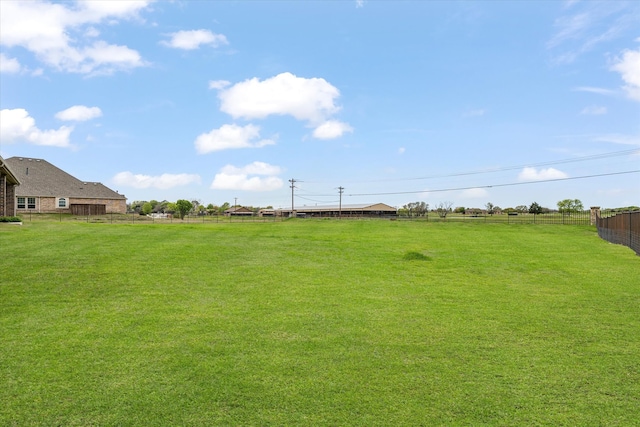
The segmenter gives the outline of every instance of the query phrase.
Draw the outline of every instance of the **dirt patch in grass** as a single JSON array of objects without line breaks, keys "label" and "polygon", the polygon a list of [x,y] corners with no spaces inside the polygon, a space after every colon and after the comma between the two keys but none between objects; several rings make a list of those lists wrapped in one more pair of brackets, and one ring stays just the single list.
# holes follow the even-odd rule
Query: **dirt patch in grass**
[{"label": "dirt patch in grass", "polygon": [[403,255],[403,260],[410,261],[428,261],[432,259],[427,255],[421,252],[417,251],[408,251]]}]

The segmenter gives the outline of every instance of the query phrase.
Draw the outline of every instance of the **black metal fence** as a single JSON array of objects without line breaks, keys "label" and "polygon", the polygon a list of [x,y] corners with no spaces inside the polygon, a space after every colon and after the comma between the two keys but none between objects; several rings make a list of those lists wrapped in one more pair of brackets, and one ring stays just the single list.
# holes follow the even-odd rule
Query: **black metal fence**
[{"label": "black metal fence", "polygon": [[591,225],[590,211],[579,211],[581,212],[563,213],[556,212],[540,214],[521,213],[515,214],[509,214],[505,213],[489,215],[490,214],[465,214],[449,213],[445,216],[441,216],[437,213],[433,212],[420,216],[398,216],[397,220],[405,220],[435,222],[454,222],[477,223],[529,224]]},{"label": "black metal fence", "polygon": [[616,244],[621,244],[627,246],[636,252],[640,256],[640,211],[618,212],[615,215],[607,217],[598,216],[596,220],[596,224],[599,236],[603,239]]},{"label": "black metal fence", "polygon": [[[520,213],[516,215],[503,213],[494,215],[480,214],[476,215],[449,213],[444,217],[434,212],[419,216],[411,216],[397,215],[389,216],[351,215],[339,217],[301,216],[301,220],[319,219],[346,220],[387,220],[429,222],[445,222],[484,223],[521,224],[578,225],[591,225],[590,211],[563,214],[557,212],[541,214]],[[100,215],[82,214],[44,214],[33,212],[29,212],[20,215],[21,219],[26,222],[51,221],[70,222],[107,223],[156,223],[160,224],[179,223],[238,223],[279,222],[289,220],[289,218],[280,216],[263,216],[251,215],[233,216],[187,215],[182,219],[169,216],[159,217],[140,215],[136,213],[120,214],[108,212]]]},{"label": "black metal fence", "polygon": [[204,223],[236,223],[269,222],[282,221],[287,218],[269,216],[245,215],[222,216],[200,215],[186,215],[182,220],[178,217],[168,216],[158,216],[158,217],[142,215],[135,213],[124,214],[109,212],[102,214],[91,214],[88,212],[77,214],[60,213],[52,214],[47,213],[27,212],[19,215],[23,222],[84,222],[88,223],[137,224],[172,224],[189,223],[193,224]]}]

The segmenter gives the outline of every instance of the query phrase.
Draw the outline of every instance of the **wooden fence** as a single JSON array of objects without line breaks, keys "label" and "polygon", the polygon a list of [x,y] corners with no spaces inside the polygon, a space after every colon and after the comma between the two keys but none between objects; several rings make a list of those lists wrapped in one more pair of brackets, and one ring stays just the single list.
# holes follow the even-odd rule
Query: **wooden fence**
[{"label": "wooden fence", "polygon": [[598,216],[596,220],[596,224],[599,236],[603,239],[616,244],[621,244],[629,247],[636,252],[640,256],[640,211],[633,211],[631,212],[622,212],[609,217],[604,217]]}]

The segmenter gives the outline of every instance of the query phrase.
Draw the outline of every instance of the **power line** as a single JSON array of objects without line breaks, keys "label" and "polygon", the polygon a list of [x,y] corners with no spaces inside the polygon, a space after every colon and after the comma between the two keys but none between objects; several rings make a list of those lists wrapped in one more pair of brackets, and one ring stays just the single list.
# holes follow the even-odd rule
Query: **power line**
[{"label": "power line", "polygon": [[[322,203],[326,204],[329,203],[333,203],[338,202],[337,200],[333,201],[320,200],[316,200],[301,196],[298,194],[295,195],[295,198],[305,200],[317,203]],[[335,198],[335,194],[334,194],[330,196]]]},{"label": "power line", "polygon": [[[640,153],[640,149],[635,148],[626,150],[572,158],[553,161],[542,162],[525,165],[511,166],[489,169],[452,173],[420,177],[359,181],[352,181],[352,183],[398,182],[403,181],[425,180],[437,178],[455,177],[485,174],[506,171],[515,170],[527,167],[538,167],[559,164],[579,162],[621,156],[632,155],[630,154]],[[304,194],[310,197],[334,197],[334,194]],[[414,191],[412,192],[403,192],[381,193],[384,194],[406,194],[428,192],[426,191]],[[468,188],[487,188],[491,186],[473,186]],[[525,183],[516,183],[510,185],[519,185]],[[446,190],[432,190],[435,191],[448,191]],[[537,182],[548,182],[546,181],[534,181]],[[607,176],[605,174],[599,176]]]},{"label": "power line", "polygon": [[400,192],[369,193],[353,194],[348,194],[348,196],[367,196],[390,195],[412,194],[423,193],[430,193],[452,191],[468,190],[478,188],[489,188],[513,186],[533,184],[582,179],[609,176],[617,175],[638,173],[640,170],[632,170],[630,171],[616,172],[601,174],[588,175],[573,177],[559,178],[542,180],[511,183],[507,183],[488,185],[483,185],[451,188],[431,190],[406,191]]},{"label": "power line", "polygon": [[384,182],[399,181],[428,180],[427,179],[465,176],[500,172],[521,169],[527,167],[535,167],[548,166],[560,164],[588,161],[620,156],[624,156],[633,154],[640,153],[640,149],[636,148],[632,149],[586,156],[577,157],[566,159],[514,166],[510,166],[480,170],[426,176],[422,177],[417,177],[390,179],[365,181],[356,181],[352,183]]}]

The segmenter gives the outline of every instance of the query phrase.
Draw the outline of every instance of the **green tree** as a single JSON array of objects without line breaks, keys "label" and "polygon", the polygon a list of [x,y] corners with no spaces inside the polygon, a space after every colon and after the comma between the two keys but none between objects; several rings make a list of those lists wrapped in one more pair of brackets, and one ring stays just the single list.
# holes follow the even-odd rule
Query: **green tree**
[{"label": "green tree", "polygon": [[453,204],[453,202],[446,201],[448,202],[441,202],[437,205],[436,206],[436,210],[440,218],[446,218],[447,214],[451,211],[451,207]]},{"label": "green tree", "polygon": [[229,203],[230,202],[225,202],[220,206],[219,206],[218,210],[220,214],[223,214],[225,210],[227,210],[231,207]]},{"label": "green tree", "polygon": [[428,211],[429,205],[424,202],[412,202],[407,204],[402,207],[407,213],[408,211],[409,216],[424,216]]},{"label": "green tree", "polygon": [[543,208],[536,202],[534,202],[530,205],[529,209],[529,213],[536,214],[540,214],[543,212]]},{"label": "green tree", "polygon": [[170,204],[171,203],[165,200],[161,202],[157,202],[154,206],[153,212],[168,213],[169,210],[168,207]]},{"label": "green tree", "polygon": [[578,199],[565,199],[558,202],[557,201],[558,211],[564,214],[568,214],[580,212],[584,210],[582,202]]},{"label": "green tree", "polygon": [[148,215],[152,212],[153,208],[153,207],[152,203],[148,202],[145,202],[142,206],[142,212],[144,215]]},{"label": "green tree", "polygon": [[175,206],[176,210],[178,213],[180,217],[180,219],[184,219],[184,216],[193,209],[193,207],[192,203],[187,200],[183,199],[181,199],[176,201]]},{"label": "green tree", "polygon": [[148,203],[145,201],[134,201],[129,204],[129,211],[131,212],[140,213],[142,212],[142,208],[145,203]]},{"label": "green tree", "polygon": [[495,209],[494,205],[490,202],[489,202],[485,205],[486,209],[486,210],[489,215],[493,215],[495,211]]}]

